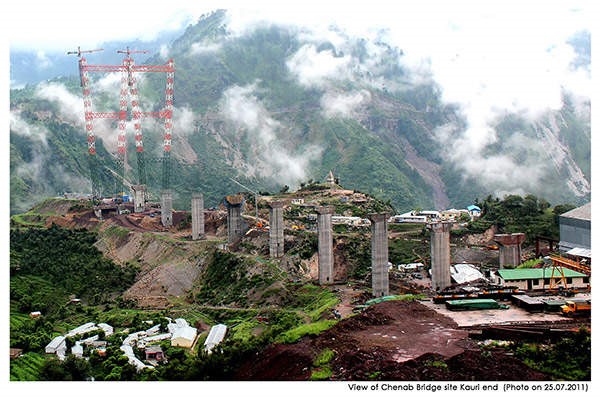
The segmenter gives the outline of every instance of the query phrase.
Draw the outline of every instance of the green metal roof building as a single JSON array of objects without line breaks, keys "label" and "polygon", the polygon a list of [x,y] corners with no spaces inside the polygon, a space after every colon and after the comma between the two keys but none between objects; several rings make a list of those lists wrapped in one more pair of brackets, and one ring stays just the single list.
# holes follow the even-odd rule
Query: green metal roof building
[{"label": "green metal roof building", "polygon": [[[508,286],[516,286],[520,289],[527,290],[543,289],[549,285],[552,278],[555,282],[559,282],[562,277],[559,269],[550,268],[506,269],[501,269],[497,271],[503,285]],[[589,284],[589,277],[582,273],[571,270],[567,268],[563,268],[562,270],[568,286],[574,288],[586,288]]]}]

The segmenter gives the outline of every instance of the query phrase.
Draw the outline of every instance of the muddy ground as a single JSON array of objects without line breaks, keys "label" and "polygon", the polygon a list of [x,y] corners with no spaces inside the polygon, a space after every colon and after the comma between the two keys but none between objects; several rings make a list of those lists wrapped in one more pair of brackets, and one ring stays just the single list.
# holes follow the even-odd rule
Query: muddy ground
[{"label": "muddy ground", "polygon": [[454,321],[415,301],[390,301],[371,306],[360,314],[343,320],[329,330],[316,337],[306,337],[296,344],[273,344],[244,364],[235,379],[244,380],[310,380],[315,358],[326,349],[332,350],[335,354],[330,363],[333,380],[371,380],[375,379],[390,380],[473,380],[486,381],[509,380],[547,380],[547,376],[531,369],[512,356],[499,352],[481,352],[475,342],[468,338],[467,332],[458,328]]}]

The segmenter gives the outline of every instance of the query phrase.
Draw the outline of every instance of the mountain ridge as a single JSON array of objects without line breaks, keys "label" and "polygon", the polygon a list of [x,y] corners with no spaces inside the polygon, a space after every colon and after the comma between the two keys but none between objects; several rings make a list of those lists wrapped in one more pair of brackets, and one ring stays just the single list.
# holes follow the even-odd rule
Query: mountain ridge
[{"label": "mountain ridge", "polygon": [[[203,191],[209,204],[218,203],[225,194],[239,191],[240,187],[224,177],[234,178],[258,191],[276,191],[284,185],[295,186],[310,179],[321,180],[330,169],[347,185],[390,201],[396,209],[462,207],[489,193],[531,192],[555,203],[566,202],[582,203],[589,200],[589,143],[591,139],[589,117],[578,115],[566,95],[562,109],[534,122],[509,114],[497,120],[498,141],[487,146],[482,154],[474,154],[470,163],[462,161],[458,133],[466,124],[457,105],[443,103],[440,88],[435,82],[413,83],[410,71],[402,65],[403,51],[384,42],[350,37],[339,30],[337,35],[346,39],[336,46],[331,41],[303,36],[301,31],[276,25],[264,25],[238,36],[228,34],[225,10],[219,10],[202,18],[171,43],[168,54],[156,54],[148,58],[148,64],[163,64],[167,56],[176,60],[173,154],[178,163],[173,174],[176,207],[186,207],[192,191]],[[43,197],[55,191],[82,191],[81,184],[87,176],[83,134],[75,132],[82,129],[82,115],[66,117],[58,97],[42,96],[38,87],[11,91],[11,114],[21,117],[22,127],[11,123],[11,185],[16,192],[11,194],[11,210],[24,211],[14,206],[29,197]],[[34,158],[26,156],[37,146],[38,157],[49,163],[68,166],[66,172],[76,178],[77,185],[70,185],[36,169],[39,176],[23,174]],[[46,145],[60,150],[58,155],[46,154],[43,142],[24,132],[31,127],[46,129],[46,123],[37,115],[46,112],[65,123],[45,134]],[[114,126],[98,133],[100,163],[114,163]],[[157,108],[164,88],[159,78],[152,76],[144,80],[139,92],[148,97],[147,106]],[[539,183],[532,183],[520,176],[512,182],[509,174],[502,171],[501,161],[518,168],[530,163]],[[144,130],[147,151],[157,158],[161,132],[159,127],[152,125]],[[160,165],[150,163],[149,168],[151,192],[159,193]],[[74,77],[54,80],[54,84],[64,86],[76,102],[79,96]],[[98,106],[115,107],[117,90],[102,92]],[[489,167],[487,161],[498,159],[498,164],[480,174],[469,166],[477,163],[479,155],[482,166]],[[101,180],[108,189],[112,177],[107,173]],[[133,167],[129,167],[128,176],[134,176]]]}]

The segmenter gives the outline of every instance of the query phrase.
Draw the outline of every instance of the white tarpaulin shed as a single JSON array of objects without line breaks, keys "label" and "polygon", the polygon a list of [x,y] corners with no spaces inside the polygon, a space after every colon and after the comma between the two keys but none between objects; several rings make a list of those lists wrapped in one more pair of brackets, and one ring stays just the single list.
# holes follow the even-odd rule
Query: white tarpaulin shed
[{"label": "white tarpaulin shed", "polygon": [[471,264],[456,264],[451,267],[451,277],[456,283],[461,284],[484,278],[483,274]]},{"label": "white tarpaulin shed", "polygon": [[213,348],[221,342],[225,336],[227,330],[227,326],[223,324],[219,324],[212,327],[205,341],[204,346],[204,350],[209,354],[211,353]]},{"label": "white tarpaulin shed", "polygon": [[89,322],[87,323],[82,325],[78,327],[73,329],[66,334],[67,337],[73,337],[71,336],[81,335],[98,329],[95,324],[94,322]]},{"label": "white tarpaulin shed", "polygon": [[97,326],[104,331],[106,338],[114,333],[114,328],[111,326],[105,323],[98,323]]},{"label": "white tarpaulin shed", "polygon": [[50,354],[55,353],[60,349],[66,349],[65,337],[63,336],[56,336],[45,348],[45,352]]},{"label": "white tarpaulin shed", "polygon": [[589,258],[592,258],[591,249],[577,247],[570,250],[565,254],[568,254],[574,256]]}]

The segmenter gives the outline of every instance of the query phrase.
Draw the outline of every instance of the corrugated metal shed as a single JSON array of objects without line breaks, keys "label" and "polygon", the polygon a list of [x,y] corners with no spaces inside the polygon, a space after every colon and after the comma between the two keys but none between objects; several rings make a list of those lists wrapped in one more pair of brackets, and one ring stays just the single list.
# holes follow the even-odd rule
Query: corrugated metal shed
[{"label": "corrugated metal shed", "polygon": [[591,221],[591,202],[582,206],[569,211],[560,215],[562,217],[577,219],[582,220]]},{"label": "corrugated metal shed", "polygon": [[588,258],[592,258],[592,256],[591,249],[577,247],[567,251],[566,255],[567,254],[582,257]]}]

